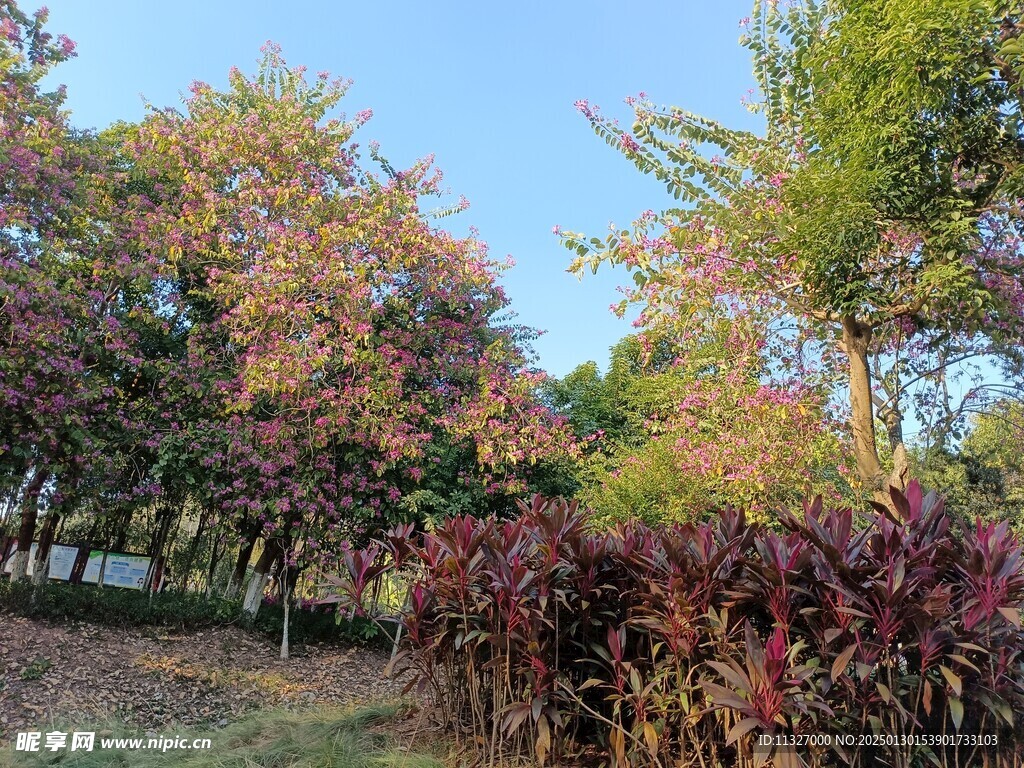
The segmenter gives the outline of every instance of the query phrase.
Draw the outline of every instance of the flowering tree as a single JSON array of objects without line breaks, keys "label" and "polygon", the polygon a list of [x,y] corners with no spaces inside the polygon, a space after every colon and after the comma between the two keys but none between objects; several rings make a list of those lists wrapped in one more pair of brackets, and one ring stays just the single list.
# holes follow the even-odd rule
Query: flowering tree
[{"label": "flowering tree", "polygon": [[[83,161],[75,170],[74,199],[65,205],[66,224],[32,239],[33,253],[5,258],[0,269],[0,325],[4,332],[4,358],[0,366],[0,393],[4,402],[0,459],[8,492],[22,495],[19,552],[27,553],[34,535],[40,495],[48,496],[48,511],[38,550],[39,565],[45,566],[49,542],[61,515],[74,511],[117,517],[125,501],[142,501],[152,452],[145,447],[151,441],[152,415],[161,393],[157,383],[180,333],[156,313],[159,299],[146,259],[132,252],[125,240],[124,202],[95,139],[77,139],[66,146]],[[15,576],[22,576],[27,556],[17,556]],[[41,579],[46,567],[36,567]]]},{"label": "flowering tree", "polygon": [[52,67],[75,53],[71,40],[44,32],[45,9],[29,17],[12,2],[0,3],[0,55],[3,97],[0,101],[0,340],[0,493],[20,504],[21,516],[13,578],[24,577],[42,497],[48,512],[41,532],[35,572],[44,579],[48,549],[60,517],[72,511],[113,515],[119,498],[142,498],[147,467],[145,444],[161,366],[172,353],[175,331],[159,312],[163,303],[153,254],[136,249],[135,215],[152,191],[129,175],[117,128],[98,136],[71,130],[61,109],[64,89],[43,93],[39,83]]},{"label": "flowering tree", "polygon": [[184,111],[154,110],[141,125],[117,124],[97,135],[73,132],[60,109],[63,93],[45,94],[37,86],[50,67],[73,53],[73,43],[44,32],[45,11],[29,17],[7,0],[0,4],[0,61],[3,67],[0,136],[0,495],[22,511],[16,576],[23,575],[39,509],[47,509],[40,555],[61,514],[76,514],[74,529],[91,542],[123,549],[129,541],[159,558],[185,515],[197,522],[188,567],[202,536],[214,532],[209,574],[232,542],[240,544],[231,591],[237,588],[251,556],[262,549],[254,598],[285,551],[292,566],[337,558],[339,541],[366,536],[390,517],[416,511],[405,499],[426,489],[498,508],[522,491],[545,457],[573,450],[567,429],[534,397],[541,375],[527,368],[530,331],[508,323],[496,265],[476,237],[456,238],[435,227],[420,200],[440,193],[440,177],[427,160],[401,172],[370,151],[383,170],[379,177],[365,170],[351,135],[370,113],[349,120],[329,118],[346,88],[323,73],[310,83],[300,69],[288,69],[272,45],[256,78],[233,71],[225,94],[196,83]]},{"label": "flowering tree", "polygon": [[[1021,21],[994,2],[960,3],[937,0],[854,0],[830,3],[756,4],[745,41],[754,54],[760,100],[750,105],[767,121],[765,136],[735,130],[677,108],[658,108],[643,96],[632,100],[636,122],[626,131],[586,102],[577,103],[596,131],[647,173],[654,173],[686,207],[642,216],[631,230],[613,232],[603,240],[565,232],[565,244],[577,252],[575,272],[604,263],[626,264],[637,282],[626,298],[644,305],[641,322],[688,338],[722,321],[767,333],[740,334],[736,341],[753,353],[728,358],[769,360],[774,375],[794,376],[808,384],[839,383],[846,391],[857,469],[865,489],[887,503],[887,485],[904,486],[908,466],[902,422],[909,411],[925,424],[949,424],[936,416],[959,364],[983,359],[1001,367],[999,383],[976,382],[968,396],[979,399],[1021,384],[1022,294],[1019,203],[1022,148],[1019,84],[997,56]],[[882,422],[891,451],[879,451],[875,419]]]},{"label": "flowering tree", "polygon": [[850,494],[834,420],[818,393],[795,385],[787,388],[764,383],[744,368],[706,369],[699,361],[720,356],[706,338],[705,348],[682,356],[664,341],[644,351],[644,337],[628,337],[613,347],[609,372],[600,378],[593,363],[581,366],[561,382],[550,384],[552,404],[566,414],[591,454],[582,471],[582,488],[578,496],[605,522],[636,518],[652,522],[677,522],[704,518],[728,504],[741,505],[752,518],[764,519],[775,508],[795,503],[801,495],[823,494],[833,499]]},{"label": "flowering tree", "polygon": [[533,396],[538,376],[525,370],[525,331],[500,322],[507,300],[495,281],[496,265],[476,238],[457,238],[433,226],[419,201],[440,192],[440,176],[426,160],[401,173],[382,160],[381,178],[362,170],[352,133],[370,117],[362,112],[352,120],[328,117],[347,87],[322,73],[310,83],[301,68],[287,68],[277,48],[268,45],[262,68],[253,79],[233,69],[227,93],[196,82],[184,111],[153,111],[129,144],[137,165],[168,181],[155,208],[140,211],[141,251],[160,252],[179,291],[169,299],[190,322],[188,359],[181,372],[181,400],[202,397],[200,420],[171,419],[162,442],[167,457],[193,454],[200,486],[240,538],[262,536],[276,550],[319,561],[337,542],[375,528],[422,479],[429,446],[436,441],[471,447],[488,494],[521,493],[527,468],[543,455],[569,449],[568,432]]},{"label": "flowering tree", "polygon": [[61,106],[65,96],[62,88],[50,93],[41,90],[40,83],[53,66],[74,55],[74,43],[64,36],[56,38],[42,29],[48,15],[45,8],[30,16],[22,12],[12,0],[3,0],[0,4],[0,102],[0,177],[0,244],[7,255],[15,253],[27,256],[40,245],[39,236],[52,230],[61,218],[73,187],[73,178],[64,147],[69,130]]},{"label": "flowering tree", "polygon": [[0,437],[0,489],[5,495],[22,496],[22,517],[14,577],[23,577],[35,528],[39,497],[56,469],[71,467],[78,448],[86,439],[82,402],[91,400],[94,393],[82,377],[82,350],[89,342],[77,343],[69,331],[81,315],[82,306],[66,299],[44,266],[53,236],[67,227],[67,207],[75,189],[72,161],[67,150],[69,131],[60,108],[64,92],[44,93],[39,84],[52,66],[74,54],[74,45],[65,37],[54,39],[42,29],[47,16],[44,9],[29,17],[8,0],[0,4],[0,333],[0,397],[3,404]]}]

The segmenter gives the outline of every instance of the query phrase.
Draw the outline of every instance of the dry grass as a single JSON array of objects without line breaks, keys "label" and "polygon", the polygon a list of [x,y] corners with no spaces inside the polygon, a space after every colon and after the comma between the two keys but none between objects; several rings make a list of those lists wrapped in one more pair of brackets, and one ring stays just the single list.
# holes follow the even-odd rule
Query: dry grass
[{"label": "dry grass", "polygon": [[[383,705],[352,710],[265,711],[219,730],[205,732],[168,730],[163,736],[181,735],[190,739],[211,738],[212,748],[204,750],[163,752],[143,749],[95,749],[91,752],[62,750],[36,753],[14,752],[12,743],[0,750],[0,766],[15,768],[40,768],[58,765],[67,768],[170,768],[175,765],[190,768],[440,768],[459,764],[448,760],[455,754],[444,755],[445,743],[439,740],[433,745],[434,753],[409,750],[403,734],[391,735],[389,725],[402,722],[402,705]],[[95,730],[116,737],[138,738],[144,734],[124,731],[123,726],[114,727],[97,724]],[[430,741],[419,740],[417,750]],[[73,728],[83,730],[81,723]]]}]

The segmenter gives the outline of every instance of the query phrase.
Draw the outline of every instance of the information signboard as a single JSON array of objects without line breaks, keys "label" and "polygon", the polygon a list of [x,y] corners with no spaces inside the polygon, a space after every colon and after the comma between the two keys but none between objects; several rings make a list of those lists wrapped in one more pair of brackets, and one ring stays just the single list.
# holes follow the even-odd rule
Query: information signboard
[{"label": "information signboard", "polygon": [[[151,558],[146,556],[117,553],[107,553],[103,574],[103,585],[108,586],[114,586],[132,589],[142,589],[148,572]],[[82,578],[83,583],[97,584],[99,580],[100,569],[103,562],[104,554],[103,550],[91,550]]]},{"label": "information signboard", "polygon": [[[79,553],[79,547],[57,544],[52,544],[50,550],[50,558],[48,572],[48,578],[63,581],[69,581]],[[4,559],[3,573],[10,574],[13,568],[13,559],[17,545],[17,541],[12,541]],[[38,548],[38,544],[34,542],[31,546],[27,571],[27,576],[32,576],[34,572],[34,564]]]},{"label": "information signboard", "polygon": [[53,544],[50,549],[50,555],[48,573],[48,578],[63,581],[69,581],[79,554],[79,548],[65,545]]}]

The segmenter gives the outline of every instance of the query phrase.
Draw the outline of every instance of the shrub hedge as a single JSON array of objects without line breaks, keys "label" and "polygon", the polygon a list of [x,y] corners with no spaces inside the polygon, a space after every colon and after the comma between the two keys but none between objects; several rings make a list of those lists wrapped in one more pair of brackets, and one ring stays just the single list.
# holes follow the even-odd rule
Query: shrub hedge
[{"label": "shrub hedge", "polygon": [[[66,622],[74,620],[106,625],[135,627],[156,626],[185,630],[231,625],[248,626],[242,621],[241,602],[194,593],[165,592],[153,595],[140,591],[50,582],[35,589],[31,583],[0,579],[0,610],[27,617]],[[289,629],[290,642],[296,644],[326,642],[369,643],[389,648],[391,642],[378,625],[365,617],[339,618],[333,610],[320,607],[314,609],[294,609],[290,612]],[[283,607],[269,603],[261,607],[251,629],[272,639],[280,639],[283,627]]]},{"label": "shrub hedge", "polygon": [[365,550],[347,552],[334,600],[358,606],[374,580],[393,568],[408,572],[413,586],[402,619],[405,637],[400,663],[411,667],[452,724],[493,757],[532,751],[541,764],[601,750],[610,763],[655,766],[817,766],[1020,765],[1024,740],[1024,635],[1021,630],[1024,572],[1021,545],[1003,524],[964,525],[954,536],[942,502],[913,483],[905,495],[893,492],[893,512],[880,506],[870,513],[823,509],[820,499],[805,505],[801,516],[783,514],[784,534],[748,525],[743,514],[729,509],[705,524],[664,527],[626,524],[604,533],[591,533],[577,505],[538,497],[511,523],[458,517],[419,537],[406,525]]}]

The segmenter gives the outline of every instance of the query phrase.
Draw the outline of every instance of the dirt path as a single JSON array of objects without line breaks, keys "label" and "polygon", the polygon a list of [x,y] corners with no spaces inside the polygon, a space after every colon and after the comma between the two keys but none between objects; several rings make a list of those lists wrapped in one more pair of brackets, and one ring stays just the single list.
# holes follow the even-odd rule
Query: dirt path
[{"label": "dirt path", "polygon": [[172,635],[158,628],[124,629],[82,624],[56,624],[0,614],[0,737],[5,741],[17,730],[47,730],[54,722],[70,726],[117,720],[136,728],[160,730],[170,725],[224,724],[251,710],[268,706],[338,705],[393,699],[401,693],[402,684],[382,677],[388,656],[376,650],[315,646],[298,649],[289,661],[280,661],[276,645],[234,628],[218,628]]}]

